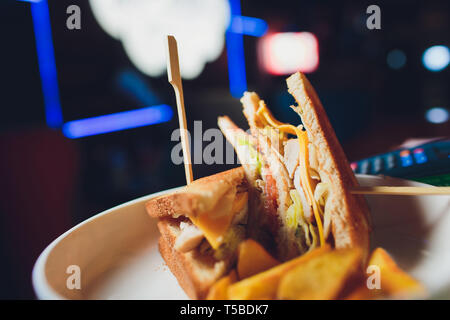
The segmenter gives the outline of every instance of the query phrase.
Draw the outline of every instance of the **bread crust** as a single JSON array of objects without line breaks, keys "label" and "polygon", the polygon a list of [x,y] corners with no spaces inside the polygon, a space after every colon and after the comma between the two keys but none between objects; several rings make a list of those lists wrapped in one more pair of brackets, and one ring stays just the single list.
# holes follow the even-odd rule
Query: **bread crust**
[{"label": "bread crust", "polygon": [[177,218],[181,215],[194,216],[201,212],[205,212],[213,208],[219,199],[228,191],[230,187],[239,186],[246,189],[246,183],[244,171],[242,167],[232,169],[193,181],[191,184],[174,193],[157,197],[148,201],[146,205],[146,209],[149,215],[154,218],[159,218],[170,217]]},{"label": "bread crust", "polygon": [[338,140],[315,90],[303,73],[298,72],[290,76],[287,80],[288,90],[297,102],[298,106],[293,108],[300,116],[304,125],[308,132],[308,136],[317,153],[319,165],[319,171],[322,181],[328,182],[331,187],[331,191],[326,204],[331,211],[331,226],[336,248],[361,247],[365,260],[368,256],[369,248],[369,234],[370,230],[369,219],[369,209],[363,196],[354,195],[349,192],[351,188],[358,185],[355,175],[351,169],[344,152]]}]

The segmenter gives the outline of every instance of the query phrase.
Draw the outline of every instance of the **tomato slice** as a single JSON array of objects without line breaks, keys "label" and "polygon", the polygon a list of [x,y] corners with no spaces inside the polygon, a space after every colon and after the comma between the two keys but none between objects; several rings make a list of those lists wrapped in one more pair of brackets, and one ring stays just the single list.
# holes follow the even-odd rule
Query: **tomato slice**
[{"label": "tomato slice", "polygon": [[265,178],[266,182],[265,185],[265,189],[264,208],[266,215],[268,219],[267,223],[270,230],[274,235],[278,232],[279,224],[277,212],[278,204],[277,202],[278,194],[276,186],[276,182],[272,175],[268,174]]}]

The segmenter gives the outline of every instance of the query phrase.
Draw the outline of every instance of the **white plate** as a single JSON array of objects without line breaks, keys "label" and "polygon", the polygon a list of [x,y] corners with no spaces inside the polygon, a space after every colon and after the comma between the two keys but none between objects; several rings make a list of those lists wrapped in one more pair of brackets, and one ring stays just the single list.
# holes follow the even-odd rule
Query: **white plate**
[{"label": "white plate", "polygon": [[[147,200],[155,196],[174,191],[173,189],[137,199],[113,208],[97,215],[76,226],[59,237],[44,250],[35,264],[32,277],[34,288],[38,299],[187,299],[176,280],[164,263],[158,251],[157,242],[159,235],[155,220],[148,217],[143,206]],[[450,298],[450,196],[367,196],[371,210],[373,231],[372,236],[372,247],[382,246],[391,254],[401,267],[410,273],[427,287],[435,298]],[[358,179],[363,186],[380,185],[424,185],[417,182],[373,176],[359,175]],[[74,265],[80,267],[81,289],[68,289],[67,284],[68,277],[73,276],[73,270],[67,273],[68,267]]]}]

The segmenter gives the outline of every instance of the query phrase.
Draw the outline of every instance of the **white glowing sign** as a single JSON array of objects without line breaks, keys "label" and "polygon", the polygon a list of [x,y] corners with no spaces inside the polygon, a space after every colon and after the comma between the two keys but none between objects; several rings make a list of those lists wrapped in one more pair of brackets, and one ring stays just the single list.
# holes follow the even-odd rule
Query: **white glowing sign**
[{"label": "white glowing sign", "polygon": [[180,58],[180,67],[183,78],[190,79],[197,77],[202,71],[206,63],[216,60],[220,55],[224,46],[225,34],[230,18],[230,8],[227,0],[89,0],[95,17],[102,28],[111,36],[121,41],[129,58],[138,69],[150,76],[160,76],[166,72],[165,35],[170,34],[175,35],[178,42]]},{"label": "white glowing sign", "polygon": [[267,72],[276,75],[281,75],[290,74],[299,71],[307,73],[315,71],[319,64],[319,50],[318,41],[314,34],[307,32],[287,32],[285,33],[277,33],[269,34],[261,38],[259,46],[259,55],[262,66]]}]

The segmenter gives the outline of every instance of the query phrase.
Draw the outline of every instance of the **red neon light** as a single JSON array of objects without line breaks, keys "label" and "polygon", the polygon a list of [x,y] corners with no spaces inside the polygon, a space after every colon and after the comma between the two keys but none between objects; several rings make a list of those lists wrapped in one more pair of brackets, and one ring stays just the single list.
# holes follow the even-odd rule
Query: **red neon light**
[{"label": "red neon light", "polygon": [[318,41],[315,35],[309,32],[288,32],[286,33],[275,33],[269,34],[261,38],[259,48],[260,61],[264,70],[271,74],[280,75],[290,74],[299,71],[307,73],[313,72],[318,68],[319,62],[319,50]]}]

